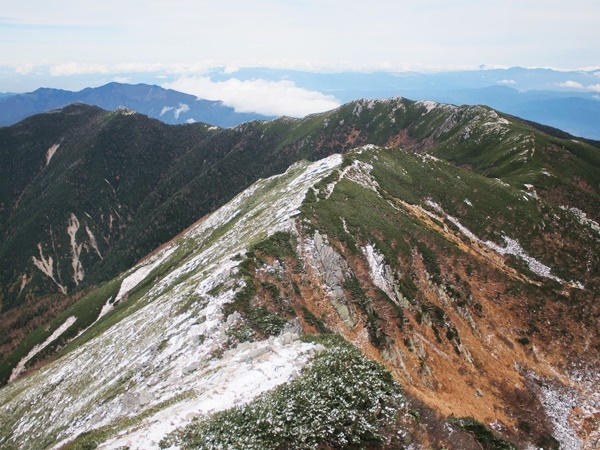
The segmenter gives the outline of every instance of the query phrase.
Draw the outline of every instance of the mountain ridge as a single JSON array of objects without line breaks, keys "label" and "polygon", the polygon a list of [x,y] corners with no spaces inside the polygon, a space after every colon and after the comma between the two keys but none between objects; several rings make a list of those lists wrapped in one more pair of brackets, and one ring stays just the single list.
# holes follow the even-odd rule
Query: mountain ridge
[{"label": "mountain ridge", "polygon": [[58,109],[73,103],[81,103],[100,107],[106,110],[113,110],[120,106],[128,108],[170,124],[179,124],[191,122],[204,122],[223,127],[229,127],[254,119],[268,119],[269,117],[260,114],[240,113],[218,101],[202,99],[170,89],[165,89],[156,85],[140,84],[128,84],[113,82],[96,88],[89,87],[76,92],[50,88],[40,88],[30,93],[16,94],[0,98],[0,126],[12,125],[32,115]]},{"label": "mountain ridge", "polygon": [[[264,424],[279,424],[293,446],[308,438],[332,447],[333,435],[319,432],[320,418],[294,435],[296,423],[280,410],[275,396],[252,400],[249,370],[262,366],[262,377],[273,372],[265,366],[300,344],[296,333],[339,334],[364,354],[383,365],[404,388],[402,406],[387,404],[395,418],[390,429],[378,428],[379,443],[361,441],[361,433],[347,430],[346,438],[378,448],[438,445],[454,448],[525,448],[532,445],[544,448],[593,448],[600,409],[593,396],[598,352],[597,307],[598,278],[579,257],[589,248],[592,266],[597,265],[600,228],[528,191],[453,165],[427,153],[411,154],[398,148],[367,145],[343,155],[333,155],[315,162],[300,161],[283,174],[260,180],[163,249],[79,302],[98,311],[89,325],[74,325],[85,319],[77,305],[58,318],[47,334],[76,318],[46,349],[63,347],[60,358],[0,390],[0,408],[19,412],[0,415],[5,446],[83,446],[147,448],[176,444],[184,448],[223,443],[214,431],[222,417],[236,445],[278,448],[253,420],[258,407]],[[221,414],[207,415],[215,399],[230,391],[236,394],[240,406]],[[349,386],[334,373],[321,377],[322,386]],[[324,336],[310,358],[334,347]],[[294,364],[279,362],[282,373],[292,374]],[[322,387],[305,382],[306,396]],[[548,243],[556,234],[562,238],[562,246]],[[230,372],[233,366],[247,380],[243,382]],[[302,417],[309,409],[304,407],[289,417]],[[51,418],[55,407],[60,409],[59,420]],[[202,384],[212,379],[221,380],[207,388]]]},{"label": "mountain ridge", "polygon": [[[88,288],[117,274],[258,179],[282,171],[299,158],[317,159],[369,143],[397,146],[418,154],[424,150],[489,176],[499,177],[530,194],[535,194],[586,213],[590,219],[597,221],[598,199],[593,178],[598,166],[597,151],[583,143],[546,137],[521,124],[516,124],[485,107],[455,107],[398,98],[384,101],[359,100],[330,112],[299,119],[281,118],[271,122],[255,121],[225,130],[198,123],[175,128],[127,111],[108,112],[81,105],[68,106],[65,110],[34,117],[12,127],[0,129],[0,147],[5,165],[1,218],[4,291],[2,301],[5,319],[11,306],[30,304],[20,317],[12,317],[13,330],[32,331],[39,318],[62,302],[70,303]],[[65,134],[71,123],[81,127],[72,136]],[[473,135],[463,143],[467,127]],[[490,157],[492,149],[503,158]],[[35,150],[29,143],[36,134]],[[76,296],[64,297],[63,289]],[[8,332],[4,342],[13,342]]]}]

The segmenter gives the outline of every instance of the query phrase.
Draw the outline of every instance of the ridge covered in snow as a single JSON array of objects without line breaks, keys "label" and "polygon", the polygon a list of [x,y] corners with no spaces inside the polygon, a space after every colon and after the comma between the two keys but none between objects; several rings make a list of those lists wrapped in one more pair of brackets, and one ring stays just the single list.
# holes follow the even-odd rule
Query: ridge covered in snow
[{"label": "ridge covered in snow", "polygon": [[82,433],[105,427],[114,427],[114,437],[101,448],[125,446],[142,449],[155,448],[166,433],[189,422],[194,417],[244,403],[263,392],[292,379],[315,351],[315,345],[298,341],[298,331],[292,324],[279,336],[266,341],[248,342],[227,350],[228,329],[240,319],[235,313],[224,318],[220,307],[231,301],[243,282],[238,276],[235,255],[246,252],[250,245],[277,231],[289,229],[308,188],[332,171],[342,160],[337,154],[315,163],[301,162],[294,165],[284,174],[260,181],[202,222],[168,247],[130,271],[122,282],[117,301],[135,292],[136,287],[163,267],[172,267],[137,302],[133,313],[107,314],[105,319],[116,323],[61,358],[27,377],[15,381],[0,391],[0,428],[12,431],[0,439],[0,448],[58,448]]}]

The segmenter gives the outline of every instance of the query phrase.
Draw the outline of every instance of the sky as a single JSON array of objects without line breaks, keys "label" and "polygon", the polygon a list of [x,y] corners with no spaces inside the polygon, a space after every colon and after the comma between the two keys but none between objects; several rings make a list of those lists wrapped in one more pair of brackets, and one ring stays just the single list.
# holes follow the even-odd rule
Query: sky
[{"label": "sky", "polygon": [[[212,0],[143,0],[68,0],[12,2],[1,0],[0,17],[0,92],[33,90],[35,83],[76,90],[89,79],[127,81],[132,74],[169,73],[170,82],[198,79],[206,91],[206,73],[213,67],[224,67],[233,73],[237,67],[270,67],[317,71],[359,70],[418,71],[474,69],[484,64],[489,67],[549,67],[563,69],[582,69],[600,66],[600,2],[596,0],[453,0],[370,0]],[[313,100],[325,105],[332,100],[312,92]],[[295,86],[271,85],[276,92]],[[257,85],[257,90],[262,93],[270,87]],[[225,86],[214,83],[215,94]],[[251,86],[240,82],[239,87],[246,90]]]}]

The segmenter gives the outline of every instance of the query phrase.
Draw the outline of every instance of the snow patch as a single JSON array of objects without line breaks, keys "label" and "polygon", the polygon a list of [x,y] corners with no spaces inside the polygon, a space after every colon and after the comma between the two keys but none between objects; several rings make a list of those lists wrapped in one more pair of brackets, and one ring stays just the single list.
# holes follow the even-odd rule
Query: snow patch
[{"label": "snow patch", "polygon": [[425,101],[417,101],[416,104],[425,108],[426,110],[426,114],[427,114],[439,106],[439,104],[435,102],[427,100],[423,100]]},{"label": "snow patch", "polygon": [[529,269],[538,275],[563,283],[565,281],[551,274],[550,268],[527,254],[517,241],[503,235],[506,246],[502,247],[491,241],[482,241],[473,233],[459,222],[456,218],[445,213],[441,207],[435,202],[428,200],[427,204],[442,214],[451,222],[458,227],[461,232],[473,241],[484,245],[502,255],[510,254],[518,257],[528,264]]},{"label": "snow patch", "polygon": [[112,300],[114,299],[110,298],[109,298],[105,304],[103,306],[95,322],[94,323],[98,321],[98,320],[109,312],[113,309],[115,304]]},{"label": "snow patch", "polygon": [[352,181],[358,184],[364,188],[377,192],[378,183],[371,177],[370,172],[373,168],[373,166],[367,163],[361,161],[355,160],[353,164],[347,168],[349,169],[346,173],[346,177]]},{"label": "snow patch", "polygon": [[552,279],[560,283],[565,281],[551,274],[551,269],[547,266],[528,255],[517,241],[505,236],[502,237],[506,245],[505,247],[501,247],[490,241],[483,242],[482,243],[502,255],[509,254],[519,257],[525,262],[526,262],[530,270],[537,274],[537,275]]},{"label": "snow patch", "polygon": [[173,246],[167,249],[156,259],[148,264],[142,266],[125,278],[122,282],[114,303],[120,302],[125,296],[129,292],[148,276],[148,275],[174,252],[177,247]]},{"label": "snow patch", "polygon": [[570,212],[576,219],[580,224],[589,227],[594,231],[600,235],[600,224],[593,220],[588,218],[586,213],[579,209],[574,207],[560,206],[562,210]]},{"label": "snow patch", "polygon": [[554,429],[553,436],[559,441],[561,449],[572,450],[577,450],[583,448],[583,443],[575,431],[570,424],[569,417],[572,411],[580,402],[576,395],[575,391],[563,387],[555,386],[549,383],[542,383],[540,390],[542,394],[542,403],[547,415],[550,419]]},{"label": "snow patch", "polygon": [[31,350],[24,358],[20,360],[16,367],[14,368],[8,381],[10,383],[17,379],[20,374],[25,370],[26,363],[34,357],[38,353],[46,347],[55,340],[69,328],[77,319],[75,316],[70,316],[67,320],[50,335],[42,344],[38,344],[34,346]]}]

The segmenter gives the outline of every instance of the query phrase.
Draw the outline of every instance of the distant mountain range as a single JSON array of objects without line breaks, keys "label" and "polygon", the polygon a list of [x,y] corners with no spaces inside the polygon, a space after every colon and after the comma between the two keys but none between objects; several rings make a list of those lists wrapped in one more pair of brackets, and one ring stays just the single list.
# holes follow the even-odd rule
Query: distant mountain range
[{"label": "distant mountain range", "polygon": [[251,113],[237,113],[233,108],[226,106],[221,102],[201,99],[191,95],[153,85],[141,84],[132,85],[113,82],[97,88],[87,88],[77,92],[58,89],[41,88],[29,93],[0,96],[0,126],[10,125],[32,115],[60,108],[75,103],[81,103],[99,107],[108,110],[116,110],[120,105],[170,124],[179,124],[195,122],[201,122],[222,127],[228,127],[256,119],[268,119],[272,117]]},{"label": "distant mountain range", "polygon": [[[573,135],[600,141],[600,71],[564,71],[515,67],[507,69],[489,69],[428,73],[406,72],[382,72],[364,73],[358,72],[324,73],[265,68],[242,68],[236,71],[214,70],[204,76],[212,83],[225,83],[235,80],[234,86],[243,83],[263,82],[276,83],[284,81],[293,83],[298,88],[332,96],[344,103],[363,98],[376,99],[401,96],[413,100],[428,100],[457,105],[486,105],[503,112],[566,131]],[[240,113],[218,101],[200,100],[194,96],[148,84],[133,84],[110,83],[97,88],[88,88],[75,92],[53,89],[40,89],[26,94],[0,94],[0,125],[10,125],[31,115],[79,102],[113,110],[121,105],[171,124],[178,124],[193,120],[223,127],[230,127],[249,120],[267,118],[257,113]],[[127,78],[145,83],[148,79],[176,85],[177,75],[153,73],[149,74],[127,74]],[[91,85],[97,85],[98,81],[92,77],[79,81],[78,86],[87,81]],[[52,83],[57,80],[43,79],[38,82]]]}]

